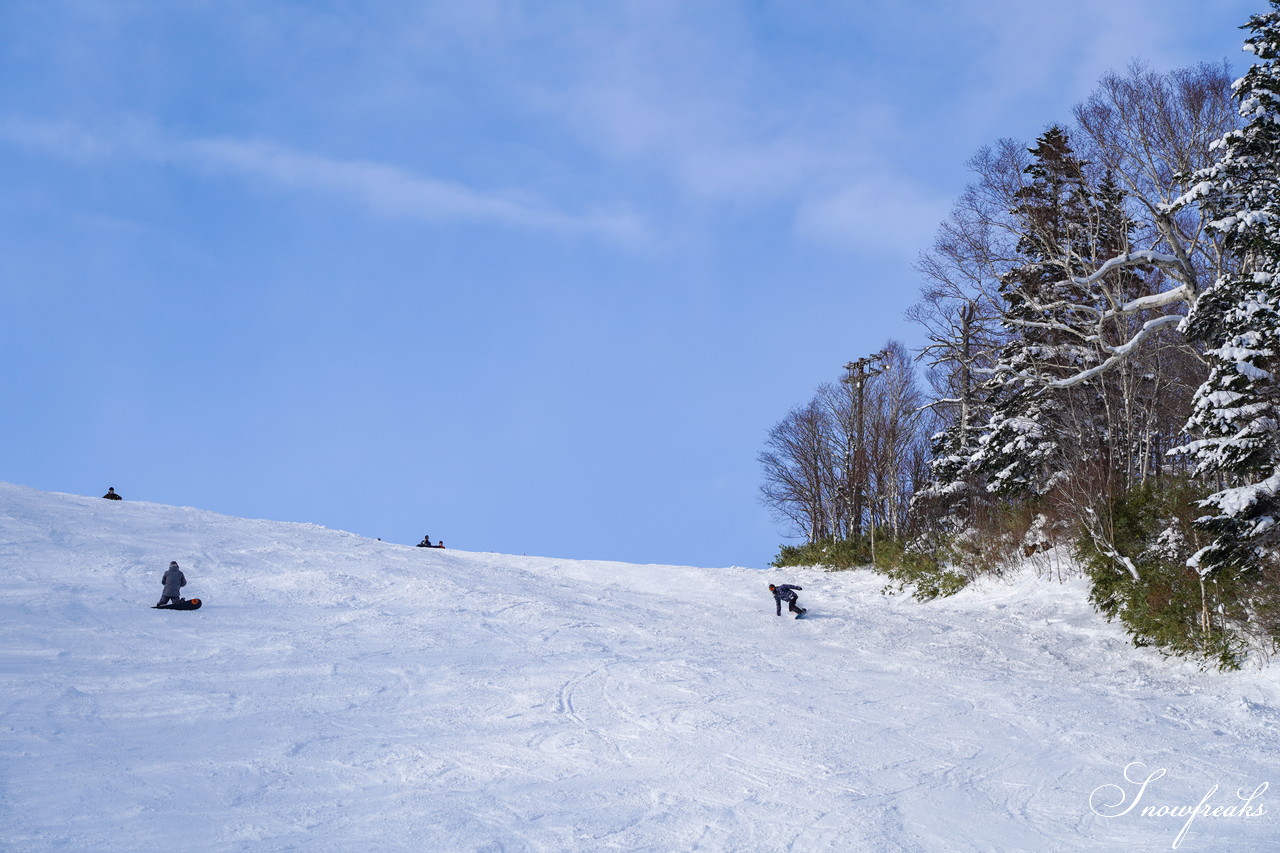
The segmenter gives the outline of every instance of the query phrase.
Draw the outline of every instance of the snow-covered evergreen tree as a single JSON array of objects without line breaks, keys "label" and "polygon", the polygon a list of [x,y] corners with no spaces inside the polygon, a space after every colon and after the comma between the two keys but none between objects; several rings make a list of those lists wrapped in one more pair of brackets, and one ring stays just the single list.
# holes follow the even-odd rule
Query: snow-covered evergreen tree
[{"label": "snow-covered evergreen tree", "polygon": [[1280,536],[1280,369],[1280,67],[1280,0],[1272,0],[1273,11],[1253,17],[1245,27],[1253,32],[1245,44],[1258,60],[1235,87],[1245,127],[1225,135],[1217,144],[1221,153],[1217,163],[1197,174],[1198,182],[1178,203],[1197,202],[1213,216],[1211,227],[1222,233],[1239,262],[1238,269],[1221,277],[1197,302],[1186,322],[1188,335],[1206,345],[1211,374],[1198,391],[1187,429],[1199,437],[1182,450],[1191,455],[1202,475],[1220,478],[1227,485],[1204,502],[1213,513],[1199,522],[1216,537],[1211,545],[1199,552],[1191,561],[1205,576],[1222,567],[1246,568],[1264,551],[1274,555]]},{"label": "snow-covered evergreen tree", "polygon": [[936,373],[935,383],[946,390],[947,396],[938,402],[951,407],[943,419],[943,429],[931,437],[927,480],[918,490],[913,500],[918,510],[925,511],[941,529],[956,533],[971,524],[981,502],[987,499],[972,462],[980,435],[980,426],[986,422],[989,415],[982,397],[977,370],[989,366],[991,353],[995,347],[988,326],[994,325],[995,307],[976,298],[959,300],[935,294],[932,302],[916,307],[915,315],[930,331],[930,342],[922,352]]},{"label": "snow-covered evergreen tree", "polygon": [[1010,337],[1000,353],[1000,362],[987,385],[987,398],[993,401],[992,414],[979,441],[973,464],[988,477],[988,488],[997,494],[1024,496],[1044,494],[1053,484],[1057,469],[1052,460],[1059,449],[1057,422],[1062,401],[1046,384],[1047,379],[1088,368],[1093,350],[1087,343],[1089,333],[1072,306],[1085,302],[1074,279],[1082,272],[1082,260],[1090,256],[1089,246],[1095,202],[1085,179],[1084,163],[1073,153],[1066,130],[1055,126],[1040,137],[1026,172],[1030,180],[1016,195],[1018,204],[1011,212],[1020,221],[1023,236],[1017,247],[1024,261],[1005,276],[1000,286],[1005,305],[1003,320]]}]

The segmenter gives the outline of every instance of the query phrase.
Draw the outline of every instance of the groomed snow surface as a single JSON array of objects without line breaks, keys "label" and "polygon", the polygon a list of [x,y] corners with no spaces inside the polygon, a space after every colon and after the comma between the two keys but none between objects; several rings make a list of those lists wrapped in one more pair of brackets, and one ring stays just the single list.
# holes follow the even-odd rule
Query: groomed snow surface
[{"label": "groomed snow surface", "polygon": [[[19,851],[836,851],[1275,850],[1280,831],[1280,781],[1280,686],[1272,668],[1224,675],[1138,648],[1088,608],[1084,586],[1026,574],[928,604],[883,594],[877,574],[635,565],[420,549],[308,525],[236,519],[193,509],[49,493],[0,484],[0,849]],[[168,561],[178,560],[203,608],[193,612],[152,611]],[[775,618],[769,581],[801,584],[806,619]]]}]

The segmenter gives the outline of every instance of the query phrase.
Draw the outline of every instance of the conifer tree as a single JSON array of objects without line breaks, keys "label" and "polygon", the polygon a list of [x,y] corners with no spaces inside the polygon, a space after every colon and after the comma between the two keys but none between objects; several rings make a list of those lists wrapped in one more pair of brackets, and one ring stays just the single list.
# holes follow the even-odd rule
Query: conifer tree
[{"label": "conifer tree", "polygon": [[925,310],[918,306],[913,315],[930,329],[930,344],[921,352],[939,372],[949,394],[941,402],[953,407],[949,420],[931,439],[927,481],[923,483],[913,499],[917,509],[927,512],[944,531],[959,532],[972,523],[981,503],[986,500],[985,490],[973,464],[981,427],[988,418],[977,370],[989,365],[989,356],[994,347],[988,328],[995,314],[993,306],[985,305],[977,298],[970,298],[955,304],[933,304],[933,315],[924,320]]},{"label": "conifer tree", "polygon": [[1246,568],[1265,551],[1273,555],[1280,540],[1280,390],[1277,373],[1280,369],[1280,68],[1280,0],[1272,0],[1273,11],[1253,17],[1245,27],[1253,32],[1244,45],[1258,60],[1235,87],[1245,127],[1226,134],[1217,144],[1221,153],[1217,163],[1197,174],[1199,182],[1179,203],[1198,202],[1214,216],[1210,226],[1224,235],[1227,247],[1239,261],[1238,268],[1223,275],[1197,302],[1186,323],[1189,336],[1205,344],[1211,373],[1197,393],[1187,430],[1201,437],[1182,449],[1193,458],[1201,475],[1219,477],[1228,485],[1205,501],[1212,514],[1199,521],[1216,538],[1190,560],[1206,576],[1224,567]]},{"label": "conifer tree", "polygon": [[988,477],[988,489],[998,494],[1025,497],[1047,493],[1056,479],[1055,455],[1060,451],[1058,421],[1061,413],[1061,399],[1046,385],[1046,379],[1087,368],[1091,350],[1087,345],[1089,332],[1081,323],[1074,306],[1084,303],[1075,280],[1089,251],[1090,220],[1094,203],[1084,175],[1084,163],[1073,153],[1067,131],[1055,125],[1040,137],[1026,172],[1030,180],[1016,195],[1017,204],[1011,212],[1021,224],[1022,236],[1018,246],[1023,262],[1006,275],[1000,286],[1005,305],[1002,321],[1008,331],[1008,342],[1000,352],[1000,361],[985,390],[993,404],[992,416],[984,428],[973,464]]}]

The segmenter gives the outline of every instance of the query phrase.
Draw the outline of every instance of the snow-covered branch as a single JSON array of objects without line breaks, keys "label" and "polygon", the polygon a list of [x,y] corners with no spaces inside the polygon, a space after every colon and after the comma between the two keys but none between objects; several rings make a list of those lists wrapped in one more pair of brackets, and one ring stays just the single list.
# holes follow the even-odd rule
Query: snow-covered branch
[{"label": "snow-covered branch", "polygon": [[1184,284],[1170,290],[1137,298],[1107,313],[1108,318],[1122,316],[1146,310],[1163,307],[1181,302],[1189,303],[1193,300],[1194,292],[1190,286]]},{"label": "snow-covered branch", "polygon": [[1143,265],[1171,268],[1179,272],[1182,272],[1182,262],[1177,256],[1150,250],[1142,250],[1113,257],[1105,262],[1092,274],[1084,278],[1073,277],[1069,280],[1078,286],[1089,287],[1113,271],[1119,269]]},{"label": "snow-covered branch", "polygon": [[1178,315],[1167,315],[1147,321],[1133,337],[1123,344],[1113,347],[1102,344],[1102,350],[1112,353],[1107,359],[1094,367],[1063,379],[1050,381],[1048,385],[1054,388],[1067,388],[1089,380],[1102,373],[1127,356],[1146,338],[1162,327],[1180,322],[1183,318]]},{"label": "snow-covered branch", "polygon": [[1018,378],[1043,384],[1049,387],[1060,389],[1074,386],[1093,378],[1109,369],[1128,355],[1146,338],[1162,327],[1183,321],[1180,315],[1167,315],[1147,321],[1135,335],[1123,344],[1113,347],[1100,343],[1100,349],[1111,354],[1107,359],[1091,368],[1061,379],[1049,380],[1040,375],[1016,369],[1007,364],[1000,364],[990,368],[975,368],[975,372],[987,375],[1009,374]]},{"label": "snow-covered branch", "polygon": [[1100,521],[1096,511],[1091,507],[1084,507],[1084,528],[1094,545],[1101,554],[1109,558],[1127,570],[1134,581],[1141,581],[1140,575],[1135,565],[1131,559],[1118,551],[1107,539],[1099,529]]},{"label": "snow-covered branch", "polygon": [[[1067,310],[1092,316],[1100,326],[1111,320],[1148,310],[1161,308],[1180,303],[1191,303],[1195,291],[1185,283],[1169,290],[1136,298],[1104,311],[1092,306],[1061,300],[1049,303],[1042,303],[1028,297],[1027,304],[1038,312],[1048,313],[1060,310]],[[1067,332],[1076,332],[1074,328],[1065,323],[1052,321],[1045,322],[1010,318],[1009,322],[1020,326],[1046,328]],[[1088,279],[1073,278],[1068,280],[1078,284],[1094,280],[1092,276]],[[1112,259],[1104,267],[1116,260]]]}]

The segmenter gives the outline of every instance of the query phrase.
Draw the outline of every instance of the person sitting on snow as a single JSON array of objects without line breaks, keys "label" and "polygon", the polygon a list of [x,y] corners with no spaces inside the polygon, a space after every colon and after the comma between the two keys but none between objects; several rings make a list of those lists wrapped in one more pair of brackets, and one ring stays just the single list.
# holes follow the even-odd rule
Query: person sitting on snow
[{"label": "person sitting on snow", "polygon": [[116,493],[113,487],[109,487],[108,492],[102,496],[104,499],[115,500],[122,500],[122,497]]},{"label": "person sitting on snow", "polygon": [[802,587],[786,584],[778,586],[770,583],[769,590],[773,593],[777,609],[777,615],[781,616],[781,605],[784,600],[788,602],[790,612],[800,614],[807,612],[806,608],[799,607],[797,603],[798,599],[795,591],[803,591]]},{"label": "person sitting on snow", "polygon": [[176,561],[172,561],[161,579],[164,585],[162,597],[156,606],[159,607],[171,602],[177,604],[181,602],[180,589],[186,585],[186,580]]},{"label": "person sitting on snow", "polygon": [[415,547],[423,547],[425,548],[434,547],[431,542],[429,535],[423,537],[425,538]]}]

